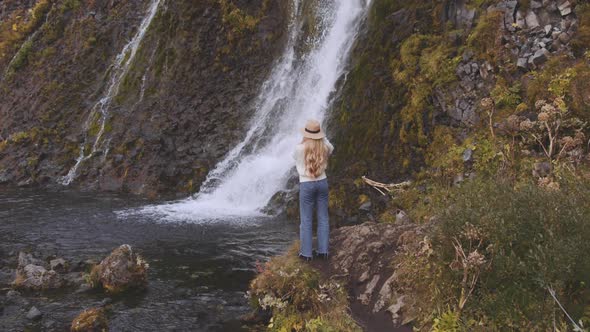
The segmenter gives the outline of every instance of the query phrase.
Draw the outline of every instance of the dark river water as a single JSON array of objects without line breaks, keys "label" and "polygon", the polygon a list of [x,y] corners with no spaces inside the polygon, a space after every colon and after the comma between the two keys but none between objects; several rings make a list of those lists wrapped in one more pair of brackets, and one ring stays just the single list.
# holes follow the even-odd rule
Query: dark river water
[{"label": "dark river water", "polygon": [[[4,260],[17,255],[19,250],[27,249],[45,256],[56,255],[74,263],[90,259],[99,261],[121,244],[130,244],[145,257],[150,265],[148,290],[113,298],[109,317],[110,331],[240,331],[239,316],[249,311],[248,301],[245,295],[249,282],[255,275],[255,262],[267,260],[271,256],[283,252],[296,236],[296,224],[288,221],[266,218],[204,222],[167,223],[154,216],[121,213],[150,203],[130,196],[76,192],[41,192],[30,189],[12,189],[0,188],[0,254]],[[0,331],[67,330],[74,317],[85,309],[99,305],[108,296],[100,292],[75,294],[73,290],[59,292],[24,294],[29,305],[0,308]],[[33,304],[44,314],[40,322],[32,323],[24,317]],[[0,290],[0,296],[5,296],[7,289]]]}]

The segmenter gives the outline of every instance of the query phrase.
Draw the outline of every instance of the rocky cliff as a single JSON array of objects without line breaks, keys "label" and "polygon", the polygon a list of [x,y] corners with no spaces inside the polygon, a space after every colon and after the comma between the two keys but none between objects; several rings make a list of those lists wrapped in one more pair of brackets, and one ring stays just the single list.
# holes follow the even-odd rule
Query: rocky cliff
[{"label": "rocky cliff", "polygon": [[[436,2],[408,2],[376,0],[365,29],[355,48],[350,72],[331,114],[330,128],[335,134],[335,144],[339,149],[331,168],[334,173],[332,197],[335,210],[342,216],[362,215],[361,206],[375,217],[386,207],[377,191],[368,192],[360,177],[364,175],[383,182],[407,180],[452,184],[466,178],[492,174],[502,168],[509,177],[528,177],[535,162],[547,162],[547,155],[542,149],[556,139],[550,139],[546,132],[510,130],[526,119],[537,125],[545,126],[537,118],[538,108],[535,101],[559,98],[568,106],[563,119],[569,122],[568,128],[560,127],[560,135],[572,138],[584,129],[571,123],[586,120],[590,110],[590,102],[587,97],[590,66],[588,57],[589,5],[583,1],[473,1],[451,0]],[[557,159],[557,151],[552,151],[550,160]],[[543,143],[538,145],[533,136]],[[586,155],[586,149],[579,156]]]},{"label": "rocky cliff", "polygon": [[[282,51],[289,7],[283,1],[235,1],[221,0],[193,2],[161,1],[135,53],[122,51],[137,34],[153,2],[143,1],[112,1],[41,0],[37,1],[4,1],[0,6],[0,140],[0,183],[54,186],[74,167],[81,156],[83,160],[73,175],[72,185],[97,190],[125,190],[142,194],[165,192],[187,193],[196,191],[210,168],[240,139],[246,129],[244,125],[252,114],[252,103],[278,52]],[[117,73],[117,55],[128,65],[106,108],[101,108]]]}]

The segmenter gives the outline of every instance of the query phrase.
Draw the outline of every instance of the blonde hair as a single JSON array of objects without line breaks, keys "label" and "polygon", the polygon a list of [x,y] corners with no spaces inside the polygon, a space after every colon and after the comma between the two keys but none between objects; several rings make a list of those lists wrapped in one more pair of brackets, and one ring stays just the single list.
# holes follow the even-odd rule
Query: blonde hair
[{"label": "blonde hair", "polygon": [[329,154],[328,149],[323,139],[306,139],[304,143],[305,168],[307,175],[313,178],[317,178],[324,172],[327,167]]}]

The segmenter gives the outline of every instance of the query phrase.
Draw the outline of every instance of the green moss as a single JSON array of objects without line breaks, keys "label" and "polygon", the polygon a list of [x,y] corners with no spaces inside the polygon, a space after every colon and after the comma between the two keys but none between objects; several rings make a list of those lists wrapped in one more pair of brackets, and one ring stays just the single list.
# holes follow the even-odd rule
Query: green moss
[{"label": "green moss", "polygon": [[577,32],[570,43],[572,48],[574,52],[577,56],[581,56],[590,49],[590,3],[581,3],[575,8],[575,12],[578,18],[579,27]]},{"label": "green moss", "polygon": [[522,87],[518,81],[513,86],[508,86],[509,83],[500,76],[497,81],[495,86],[491,92],[491,96],[495,104],[496,108],[501,110],[506,109],[514,110],[522,101],[520,96]]},{"label": "green moss", "polygon": [[479,20],[477,25],[467,39],[467,45],[476,52],[477,57],[495,63],[497,59],[499,50],[501,48],[499,44],[501,35],[502,34],[501,25],[503,21],[503,13],[500,11],[491,11],[484,14]]},{"label": "green moss", "polygon": [[11,66],[7,69],[9,70],[16,71],[24,67],[29,61],[29,57],[33,48],[33,41],[31,40],[26,40],[28,41],[24,42],[17,54],[15,56],[11,63]]},{"label": "green moss", "polygon": [[570,82],[567,93],[570,98],[570,105],[575,114],[583,119],[588,120],[590,119],[590,94],[587,92],[590,91],[590,65],[586,62],[582,62],[573,67],[574,77],[570,79]]},{"label": "green moss", "polygon": [[272,318],[267,327],[269,331],[361,331],[360,328],[348,314],[348,303],[346,289],[334,280],[324,280],[319,272],[298,258],[298,245],[294,245],[285,255],[273,258],[269,263],[260,264],[257,268],[259,274],[250,284],[250,303],[256,309],[263,309],[272,311]]},{"label": "green moss", "polygon": [[90,123],[88,130],[88,135],[91,136],[97,136],[101,128],[101,116],[99,112],[96,112],[93,117]]}]

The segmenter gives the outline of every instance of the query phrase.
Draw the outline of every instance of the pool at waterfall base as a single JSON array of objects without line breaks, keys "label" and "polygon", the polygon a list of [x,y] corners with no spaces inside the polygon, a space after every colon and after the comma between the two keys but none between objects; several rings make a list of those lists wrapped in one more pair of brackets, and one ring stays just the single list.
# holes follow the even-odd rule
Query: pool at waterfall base
[{"label": "pool at waterfall base", "polygon": [[[153,215],[132,212],[151,203],[136,197],[117,194],[101,194],[72,191],[42,192],[31,189],[12,189],[2,188],[0,194],[0,331],[61,331],[69,329],[72,320],[83,310],[109,303],[109,330],[117,331],[240,331],[239,317],[250,310],[246,293],[250,281],[255,275],[256,264],[284,251],[296,236],[296,222],[269,217],[256,217],[195,221],[188,219],[172,223]],[[9,284],[13,279],[17,256],[20,251],[29,251],[39,258],[62,257],[72,265],[89,260],[99,262],[120,244],[129,244],[145,258],[150,265],[147,290],[111,297],[101,291],[78,292],[73,289],[35,293],[22,291],[17,300],[8,298]],[[26,314],[33,305],[44,315],[37,322],[27,319]]]}]

